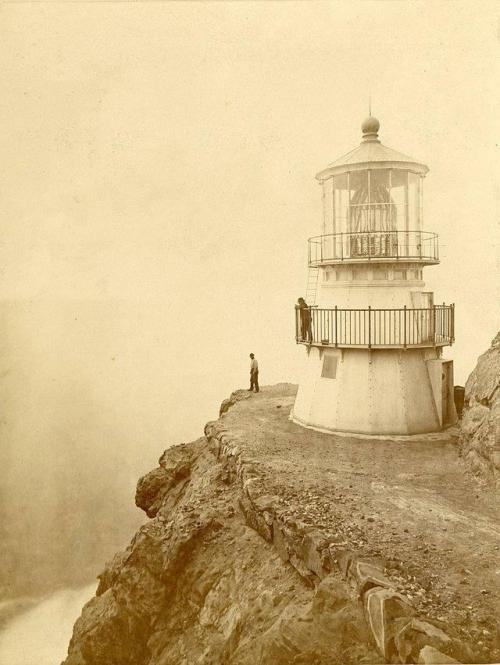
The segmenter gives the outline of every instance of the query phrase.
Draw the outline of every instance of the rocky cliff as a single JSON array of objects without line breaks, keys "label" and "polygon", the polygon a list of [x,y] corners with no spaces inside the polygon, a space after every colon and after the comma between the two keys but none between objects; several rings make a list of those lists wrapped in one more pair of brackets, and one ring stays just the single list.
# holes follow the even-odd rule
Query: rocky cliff
[{"label": "rocky cliff", "polygon": [[499,584],[495,570],[499,533],[492,496],[485,493],[472,501],[464,493],[453,443],[430,437],[413,440],[378,441],[334,436],[303,429],[287,419],[297,389],[286,384],[264,388],[258,395],[239,390],[222,404],[220,420],[207,424],[204,438],[166,450],[157,467],[138,482],[136,501],[150,519],[137,533],[127,550],[116,555],[102,573],[95,598],[86,605],[76,624],[65,665],[283,665],[294,664],[495,662],[500,654],[496,637]]},{"label": "rocky cliff", "polygon": [[491,347],[479,357],[477,365],[469,377],[465,387],[465,397],[460,436],[460,452],[466,462],[474,472],[486,480],[498,484],[500,479],[500,331],[492,342]]}]

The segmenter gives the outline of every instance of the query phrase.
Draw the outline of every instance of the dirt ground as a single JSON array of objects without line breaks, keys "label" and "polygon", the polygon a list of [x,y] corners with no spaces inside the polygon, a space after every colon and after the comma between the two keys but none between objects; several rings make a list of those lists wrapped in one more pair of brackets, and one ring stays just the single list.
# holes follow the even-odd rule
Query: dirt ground
[{"label": "dirt ground", "polygon": [[436,435],[402,439],[375,439],[339,436],[314,431],[292,423],[289,418],[297,387],[287,384],[263,388],[259,394],[248,393],[224,415],[224,426],[231,435],[244,443],[245,455],[254,458],[267,478],[266,484],[281,497],[291,514],[326,531],[333,541],[368,556],[380,556],[386,564],[386,572],[424,615],[442,621],[444,628],[452,624],[467,641],[473,643],[483,662],[500,662],[498,619],[500,612],[500,556],[499,494],[468,475],[459,458],[453,437]]}]

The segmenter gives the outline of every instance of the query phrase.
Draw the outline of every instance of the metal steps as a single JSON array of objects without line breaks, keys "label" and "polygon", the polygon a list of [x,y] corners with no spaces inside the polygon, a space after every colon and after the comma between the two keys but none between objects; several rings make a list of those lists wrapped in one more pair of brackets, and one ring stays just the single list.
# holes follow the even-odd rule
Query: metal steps
[{"label": "metal steps", "polygon": [[305,299],[307,304],[311,306],[316,304],[317,291],[319,274],[319,268],[315,267],[309,267]]}]

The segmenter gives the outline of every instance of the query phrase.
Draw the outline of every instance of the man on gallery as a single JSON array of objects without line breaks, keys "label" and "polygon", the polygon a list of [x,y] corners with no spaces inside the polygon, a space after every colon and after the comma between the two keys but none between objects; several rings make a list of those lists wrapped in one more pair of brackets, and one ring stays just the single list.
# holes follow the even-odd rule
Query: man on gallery
[{"label": "man on gallery", "polygon": [[303,297],[299,297],[296,307],[300,312],[300,336],[303,341],[311,342],[312,338],[311,331],[311,319],[310,310],[306,302]]}]

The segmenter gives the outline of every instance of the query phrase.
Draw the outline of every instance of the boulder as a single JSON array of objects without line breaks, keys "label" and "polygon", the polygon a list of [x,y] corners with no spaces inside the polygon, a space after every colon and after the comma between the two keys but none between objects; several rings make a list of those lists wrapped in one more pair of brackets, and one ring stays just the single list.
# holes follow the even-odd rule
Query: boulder
[{"label": "boulder", "polygon": [[416,658],[423,648],[428,645],[438,648],[445,648],[451,646],[451,638],[439,628],[428,622],[414,617],[412,620],[405,624],[401,630],[394,636],[394,642],[401,662],[405,663],[409,661],[414,663]]},{"label": "boulder", "polygon": [[452,663],[458,663],[460,662],[444,654],[437,649],[431,646],[427,645],[421,649],[418,658],[417,663],[424,665],[444,665]]},{"label": "boulder", "polygon": [[486,480],[498,485],[500,474],[500,332],[492,342],[490,349],[480,356],[477,365],[466,382],[464,407],[460,431],[459,447],[461,456],[472,471]]},{"label": "boulder", "polygon": [[145,511],[148,517],[155,517],[169,492],[181,481],[185,481],[189,478],[193,462],[196,457],[192,448],[183,444],[165,450],[159,460],[160,466],[139,479],[136,490],[135,502],[138,507]]},{"label": "boulder", "polygon": [[396,650],[394,644],[394,636],[401,628],[401,624],[406,625],[415,614],[415,610],[404,596],[391,589],[376,587],[372,587],[364,595],[365,610],[368,624],[371,629],[375,642],[380,652],[386,659],[390,659]]}]

